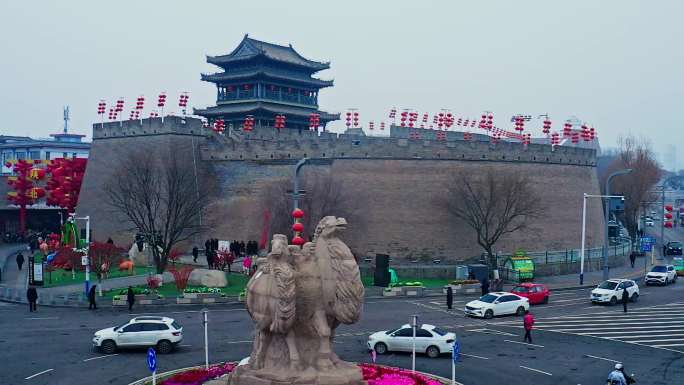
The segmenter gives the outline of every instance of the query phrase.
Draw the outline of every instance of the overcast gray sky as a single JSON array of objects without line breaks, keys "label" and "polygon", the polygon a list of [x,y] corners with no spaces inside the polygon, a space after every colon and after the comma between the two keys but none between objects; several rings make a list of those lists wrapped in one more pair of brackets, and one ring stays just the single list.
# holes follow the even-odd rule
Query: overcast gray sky
[{"label": "overcast gray sky", "polygon": [[[350,107],[360,108],[361,120],[385,121],[392,106],[430,112],[449,107],[457,116],[476,118],[484,110],[494,111],[496,125],[506,127],[512,114],[550,114],[556,130],[572,114],[596,127],[603,146],[613,146],[619,135],[631,133],[648,137],[671,169],[672,146],[681,144],[684,119],[679,112],[684,98],[684,52],[682,48],[684,1],[609,0],[537,1],[230,1],[118,0],[20,1],[4,0],[0,5],[0,85],[0,111],[2,115],[0,133],[45,136],[62,128],[62,105],[71,105],[73,131],[89,135],[100,98],[112,103],[119,95],[126,99],[126,113],[138,95],[145,94],[148,107],[160,91],[166,91],[173,106],[180,91],[190,91],[190,106],[204,107],[216,101],[214,85],[199,81],[199,74],[216,70],[205,62],[205,56],[230,52],[247,32],[254,38],[283,44],[292,43],[301,54],[311,59],[331,62],[331,69],[320,73],[321,78],[335,78],[335,87],[323,91],[319,98],[321,109],[339,113]],[[684,153],[677,158],[678,167],[684,168]],[[343,129],[343,121],[334,125]]]}]

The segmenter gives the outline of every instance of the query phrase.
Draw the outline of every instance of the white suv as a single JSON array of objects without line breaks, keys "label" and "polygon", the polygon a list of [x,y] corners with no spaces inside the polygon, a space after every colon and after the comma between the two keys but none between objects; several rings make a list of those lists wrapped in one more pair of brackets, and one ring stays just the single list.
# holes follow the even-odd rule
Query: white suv
[{"label": "white suv", "polygon": [[177,344],[181,342],[183,337],[182,332],[182,327],[172,319],[167,317],[142,316],[132,319],[128,322],[120,326],[103,329],[96,332],[92,340],[93,345],[101,350],[104,354],[111,354],[115,352],[118,347],[138,347],[151,346],[156,347],[157,352],[161,354],[166,354],[171,352]]},{"label": "white suv", "polygon": [[592,303],[610,303],[612,306],[622,300],[622,295],[624,290],[627,290],[629,301],[636,302],[639,296],[639,288],[635,281],[623,279],[610,279],[597,286],[596,288],[592,290],[590,297]]},{"label": "white suv", "polygon": [[645,285],[654,284],[661,284],[665,285],[676,282],[677,277],[677,273],[673,265],[655,265],[652,269],[645,277]]}]

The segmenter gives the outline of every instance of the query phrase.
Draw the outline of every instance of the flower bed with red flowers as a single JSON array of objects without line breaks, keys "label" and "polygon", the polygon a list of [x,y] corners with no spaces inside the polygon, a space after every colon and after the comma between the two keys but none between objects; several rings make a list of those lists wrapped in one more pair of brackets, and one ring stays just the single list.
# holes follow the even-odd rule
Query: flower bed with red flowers
[{"label": "flower bed with red flowers", "polygon": [[[363,379],[367,381],[369,385],[444,385],[442,382],[427,375],[418,372],[414,373],[407,369],[381,366],[371,364],[363,363],[358,365],[362,371]],[[173,375],[160,383],[160,385],[201,385],[206,382],[220,377],[233,371],[236,366],[236,363],[225,363],[211,366],[208,370],[201,368],[197,368]]]},{"label": "flower bed with red flowers", "polygon": [[381,366],[363,363],[359,365],[363,373],[363,379],[367,381],[369,385],[444,385],[442,382],[426,375],[418,372],[415,373],[407,369]]},{"label": "flower bed with red flowers", "polygon": [[211,366],[210,365],[209,369],[201,368],[192,369],[181,373],[176,374],[160,383],[162,385],[200,385],[206,382],[220,377],[233,371],[236,365],[233,363],[225,363]]}]

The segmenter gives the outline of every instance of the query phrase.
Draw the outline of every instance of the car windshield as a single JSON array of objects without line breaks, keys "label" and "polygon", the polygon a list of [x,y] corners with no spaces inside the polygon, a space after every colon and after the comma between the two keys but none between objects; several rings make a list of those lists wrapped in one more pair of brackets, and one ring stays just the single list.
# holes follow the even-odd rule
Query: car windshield
[{"label": "car windshield", "polygon": [[667,272],[667,270],[666,266],[655,266],[652,268],[652,272]]},{"label": "car windshield", "polygon": [[391,329],[385,332],[386,335],[389,335],[400,329],[401,328],[394,328],[396,329]]},{"label": "car windshield", "polygon": [[530,290],[526,287],[519,286],[514,288],[513,288],[512,292],[517,293],[528,293],[529,291]]},{"label": "car windshield", "polygon": [[128,323],[129,322],[125,323],[119,326],[114,327],[113,331],[116,331],[122,328],[128,324]]},{"label": "car windshield", "polygon": [[180,330],[182,326],[175,321],[174,322],[173,320],[172,325],[176,330]]},{"label": "car windshield", "polygon": [[682,243],[680,242],[671,242],[670,245],[670,247],[676,248],[680,248],[682,247]]},{"label": "car windshield", "polygon": [[617,282],[610,281],[606,281],[597,287],[600,289],[603,289],[614,290],[615,288],[618,284]]},{"label": "car windshield", "polygon": [[498,296],[490,294],[487,294],[483,296],[478,299],[483,302],[489,303],[493,303],[495,300],[499,298]]},{"label": "car windshield", "polygon": [[432,329],[433,332],[441,336],[443,336],[447,334],[448,333],[444,330],[437,327],[436,327]]}]

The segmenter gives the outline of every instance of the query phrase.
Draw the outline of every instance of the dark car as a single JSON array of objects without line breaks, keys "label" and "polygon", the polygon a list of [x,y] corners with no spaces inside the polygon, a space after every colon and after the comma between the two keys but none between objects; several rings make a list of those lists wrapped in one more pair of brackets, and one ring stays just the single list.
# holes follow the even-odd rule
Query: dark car
[{"label": "dark car", "polygon": [[680,242],[674,241],[672,241],[667,243],[664,247],[664,255],[682,255],[683,251],[683,244]]}]

